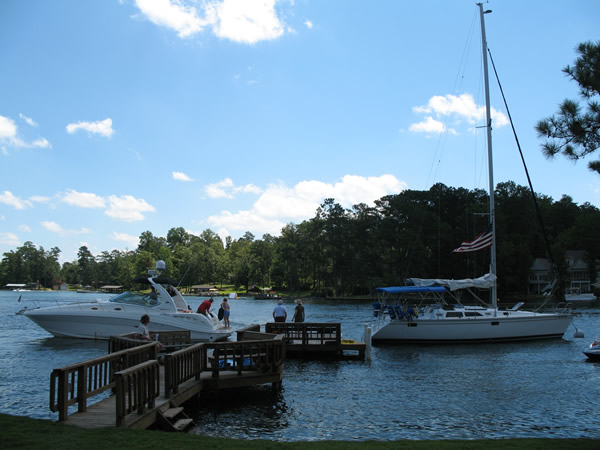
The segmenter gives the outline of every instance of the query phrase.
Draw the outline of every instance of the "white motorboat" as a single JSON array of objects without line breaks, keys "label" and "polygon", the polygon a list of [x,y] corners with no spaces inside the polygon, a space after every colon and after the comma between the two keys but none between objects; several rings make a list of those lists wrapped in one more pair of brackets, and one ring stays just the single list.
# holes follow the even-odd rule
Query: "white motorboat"
[{"label": "white motorboat", "polygon": [[106,301],[97,300],[92,302],[66,304],[33,308],[26,308],[17,313],[24,315],[55,336],[60,337],[95,339],[108,339],[112,336],[135,332],[138,328],[141,316],[147,313],[150,317],[149,331],[161,331],[190,330],[191,341],[218,341],[227,339],[233,332],[230,328],[225,328],[214,314],[210,313],[207,316],[190,311],[181,293],[175,287],[176,282],[160,275],[165,266],[163,261],[157,261],[157,270],[150,270],[147,277],[141,277],[133,280],[138,283],[148,284],[156,290],[156,299],[145,293],[126,292]]},{"label": "white motorboat", "polygon": [[596,340],[585,350],[582,352],[591,360],[600,360],[600,338],[596,338]]},{"label": "white motorboat", "polygon": [[565,301],[567,302],[584,303],[596,301],[597,297],[593,293],[589,292],[583,292],[578,288],[568,288],[565,293]]},{"label": "white motorboat", "polygon": [[[423,279],[410,278],[408,286],[377,288],[379,302],[374,304],[376,321],[372,340],[373,344],[386,342],[405,343],[439,343],[513,341],[562,337],[572,320],[572,315],[566,311],[558,313],[543,313],[521,310],[522,303],[510,309],[497,307],[495,214],[491,131],[492,125],[489,92],[487,43],[485,33],[483,4],[478,3],[481,25],[484,81],[486,105],[486,120],[489,186],[489,229],[470,242],[464,242],[456,252],[473,251],[490,247],[490,273],[480,278],[463,280]],[[472,293],[471,298],[479,300],[484,306],[465,306],[461,300],[464,290]],[[475,290],[488,289],[490,301],[481,301]]]}]

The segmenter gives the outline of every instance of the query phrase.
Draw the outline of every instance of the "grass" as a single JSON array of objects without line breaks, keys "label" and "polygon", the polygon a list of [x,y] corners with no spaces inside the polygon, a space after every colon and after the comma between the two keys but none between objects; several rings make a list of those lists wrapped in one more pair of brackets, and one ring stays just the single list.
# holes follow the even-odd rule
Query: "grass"
[{"label": "grass", "polygon": [[2,448],[50,449],[54,448],[69,449],[161,449],[170,448],[183,449],[187,448],[234,449],[297,449],[301,448],[320,449],[479,449],[522,449],[533,450],[574,449],[583,450],[600,448],[600,441],[589,439],[510,439],[482,440],[374,441],[357,442],[353,441],[280,442],[263,440],[241,440],[218,438],[182,433],[170,433],[158,431],[109,428],[92,430],[82,429],[62,423],[5,414],[0,414],[0,426],[2,441]]}]

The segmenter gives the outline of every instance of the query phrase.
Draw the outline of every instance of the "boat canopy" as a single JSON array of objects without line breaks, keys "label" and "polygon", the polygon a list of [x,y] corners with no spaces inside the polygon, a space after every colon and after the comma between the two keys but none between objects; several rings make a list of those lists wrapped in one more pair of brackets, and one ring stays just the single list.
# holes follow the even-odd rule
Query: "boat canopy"
[{"label": "boat canopy", "polygon": [[427,279],[413,278],[407,279],[407,283],[411,283],[415,287],[442,286],[448,287],[450,291],[455,291],[455,290],[471,288],[471,287],[483,289],[488,289],[494,286],[497,278],[495,274],[489,273],[478,278],[457,280],[451,279]]},{"label": "boat canopy", "polygon": [[[177,281],[174,280],[166,277],[159,277],[155,278],[151,278],[154,282],[155,283],[163,285],[165,284],[169,284],[173,286],[177,285]],[[151,285],[151,283],[148,276],[141,276],[132,280],[133,282],[141,284],[146,284]]]},{"label": "boat canopy", "polygon": [[397,287],[389,287],[375,288],[379,292],[384,292],[388,294],[399,294],[422,293],[441,293],[445,292],[445,288],[440,286],[430,286],[426,287],[416,286],[399,286]]}]

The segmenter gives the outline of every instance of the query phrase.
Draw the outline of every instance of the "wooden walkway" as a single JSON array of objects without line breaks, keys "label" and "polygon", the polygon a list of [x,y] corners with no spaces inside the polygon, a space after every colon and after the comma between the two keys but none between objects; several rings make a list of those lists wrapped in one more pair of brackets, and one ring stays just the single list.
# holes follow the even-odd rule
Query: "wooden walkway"
[{"label": "wooden walkway", "polygon": [[[274,390],[280,387],[283,375],[284,343],[283,336],[253,332],[253,340],[245,341],[241,330],[242,339],[235,342],[202,343],[184,346],[186,339],[189,345],[189,336],[172,338],[178,332],[159,332],[160,338],[166,347],[181,348],[165,355],[160,364],[158,360],[158,342],[139,341],[127,336],[110,337],[109,355],[53,370],[50,382],[50,410],[59,413],[59,420],[84,428],[122,427],[144,429],[156,423],[160,416],[200,394],[225,389],[271,383]],[[101,395],[105,397],[96,403],[88,405],[88,399]],[[69,407],[77,406],[77,411],[69,415]]]},{"label": "wooden walkway", "polygon": [[[280,388],[283,376],[283,363],[286,355],[305,357],[324,356],[339,359],[365,359],[366,343],[341,340],[341,325],[337,323],[266,323],[264,333],[260,331],[260,325],[251,325],[237,332],[237,341],[190,344],[189,332],[158,332],[162,349],[167,351],[159,364],[159,342],[138,341],[131,335],[111,337],[108,355],[52,371],[50,385],[50,410],[59,413],[59,420],[84,428],[122,427],[145,429],[183,408],[178,408],[187,401],[202,394],[226,389],[271,383],[273,389]],[[88,405],[88,399],[104,396],[99,402]],[[75,405],[78,411],[72,412]]]},{"label": "wooden walkway", "polygon": [[[154,407],[145,409],[141,415],[136,412],[128,414],[120,426],[135,429],[146,429],[157,422],[159,412],[165,412],[169,409],[181,405],[204,392],[211,392],[216,390],[270,383],[276,384],[282,382],[282,372],[270,374],[261,374],[254,372],[244,372],[241,377],[236,371],[220,371],[218,381],[213,380],[210,372],[201,373],[201,380],[189,380],[179,385],[179,393],[167,398],[162,394],[156,398]],[[86,412],[76,412],[68,416],[68,424],[84,428],[101,428],[118,426],[116,420],[116,395],[110,395],[109,397],[87,407]],[[160,392],[164,393],[164,367],[161,367],[161,387]]]}]

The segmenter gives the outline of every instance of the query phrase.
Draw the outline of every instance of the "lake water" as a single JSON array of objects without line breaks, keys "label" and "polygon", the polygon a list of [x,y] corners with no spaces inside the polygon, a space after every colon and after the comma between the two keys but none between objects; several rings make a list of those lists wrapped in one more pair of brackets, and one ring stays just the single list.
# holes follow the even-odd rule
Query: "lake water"
[{"label": "lake water", "polygon": [[[193,413],[197,426],[191,433],[245,439],[264,439],[286,441],[323,440],[469,439],[522,437],[583,438],[600,438],[600,422],[596,422],[600,385],[600,363],[589,363],[582,352],[600,332],[600,309],[580,309],[563,339],[522,343],[434,346],[390,346],[372,348],[372,361],[328,361],[286,360],[282,390],[274,395],[269,385],[222,393],[216,398],[205,401]],[[15,314],[26,301],[50,304],[56,301],[77,301],[111,297],[105,294],[79,294],[68,292],[0,292],[0,409],[2,413],[57,420],[57,415],[48,409],[49,379],[52,369],[104,355],[107,350],[107,342],[55,338],[26,318]],[[343,338],[362,340],[364,325],[372,319],[370,302],[306,301],[306,321],[319,322],[341,322]],[[269,321],[275,301],[241,299],[231,301],[231,323],[234,328]],[[186,297],[194,309],[203,299],[199,297]],[[575,326],[586,334],[584,339],[574,337]],[[293,302],[286,301],[289,315],[293,313]]]}]

